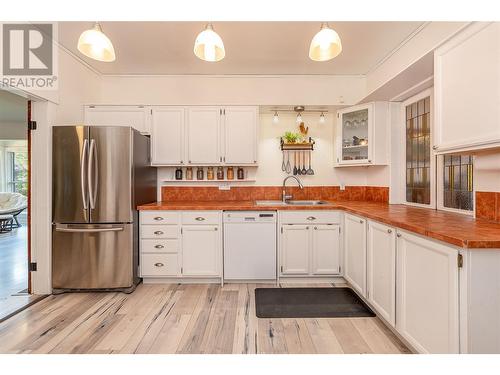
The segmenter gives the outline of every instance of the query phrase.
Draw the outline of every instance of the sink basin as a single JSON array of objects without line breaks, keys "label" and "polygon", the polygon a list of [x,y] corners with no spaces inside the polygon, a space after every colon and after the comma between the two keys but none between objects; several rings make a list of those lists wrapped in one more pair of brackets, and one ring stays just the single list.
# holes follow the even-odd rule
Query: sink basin
[{"label": "sink basin", "polygon": [[291,200],[286,202],[287,205],[326,205],[330,204],[329,202],[320,200]]},{"label": "sink basin", "polygon": [[285,203],[279,200],[263,200],[259,201],[256,201],[256,205],[265,206],[307,206],[322,205],[326,205],[330,204],[329,202],[320,200],[292,200],[288,201]]}]

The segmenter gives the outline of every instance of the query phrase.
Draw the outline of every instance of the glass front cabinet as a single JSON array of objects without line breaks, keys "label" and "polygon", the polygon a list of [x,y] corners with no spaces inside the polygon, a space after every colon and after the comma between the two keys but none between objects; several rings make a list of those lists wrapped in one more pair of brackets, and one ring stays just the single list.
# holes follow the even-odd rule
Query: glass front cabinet
[{"label": "glass front cabinet", "polygon": [[337,112],[337,121],[334,163],[336,167],[351,166],[387,165],[390,142],[389,131],[389,106],[387,102],[374,102],[343,109]]}]

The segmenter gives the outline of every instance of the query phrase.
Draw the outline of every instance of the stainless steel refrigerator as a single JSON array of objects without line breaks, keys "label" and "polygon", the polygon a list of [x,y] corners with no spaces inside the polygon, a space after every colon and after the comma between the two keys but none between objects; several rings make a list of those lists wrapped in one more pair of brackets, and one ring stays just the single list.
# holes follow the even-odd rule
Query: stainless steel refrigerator
[{"label": "stainless steel refrigerator", "polygon": [[137,205],[156,201],[156,169],[150,166],[150,139],[129,127],[97,126],[55,126],[53,130],[53,186],[52,209],[53,216],[52,239],[52,285],[54,293],[75,290],[100,289],[105,290],[112,289],[127,292],[133,291],[138,282],[138,216]]}]

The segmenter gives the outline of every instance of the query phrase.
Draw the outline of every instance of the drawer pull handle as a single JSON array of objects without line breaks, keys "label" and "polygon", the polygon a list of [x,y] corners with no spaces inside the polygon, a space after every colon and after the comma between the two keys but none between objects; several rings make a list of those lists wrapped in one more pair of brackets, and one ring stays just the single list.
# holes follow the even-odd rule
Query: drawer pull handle
[{"label": "drawer pull handle", "polygon": [[206,219],[202,217],[196,217],[195,220],[199,221],[203,221]]},{"label": "drawer pull handle", "polygon": [[163,217],[155,217],[154,220],[158,221],[162,221],[163,219]]},{"label": "drawer pull handle", "polygon": [[162,267],[165,265],[162,263],[155,263],[154,266],[158,267]]},{"label": "drawer pull handle", "polygon": [[388,228],[387,233],[391,234],[393,232],[391,231],[393,230],[389,229]]},{"label": "drawer pull handle", "polygon": [[155,231],[154,234],[156,235],[160,235],[164,234],[163,231]]},{"label": "drawer pull handle", "polygon": [[312,220],[316,220],[317,219],[313,216],[309,216],[311,217],[307,217],[307,220],[312,221]]},{"label": "drawer pull handle", "polygon": [[162,249],[165,247],[163,245],[160,244],[153,246],[158,249]]}]

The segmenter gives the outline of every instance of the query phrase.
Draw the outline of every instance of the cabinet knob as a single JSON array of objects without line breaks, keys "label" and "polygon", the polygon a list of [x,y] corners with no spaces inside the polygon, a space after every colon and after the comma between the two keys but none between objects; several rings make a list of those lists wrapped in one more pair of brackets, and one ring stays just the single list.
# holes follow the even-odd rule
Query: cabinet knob
[{"label": "cabinet knob", "polygon": [[206,219],[203,217],[196,217],[195,220],[198,221],[203,221]]},{"label": "cabinet knob", "polygon": [[191,160],[189,160],[188,163],[191,164]]},{"label": "cabinet knob", "polygon": [[389,233],[392,233],[392,231],[393,230],[389,229],[388,228],[387,233],[391,234]]},{"label": "cabinet knob", "polygon": [[181,159],[180,164],[184,164],[184,161],[182,160]]},{"label": "cabinet knob", "polygon": [[363,220],[359,220],[359,223],[362,224],[365,222]]},{"label": "cabinet knob", "polygon": [[163,231],[155,231],[154,234],[157,235],[162,235],[163,233]]},{"label": "cabinet knob", "polygon": [[401,237],[401,234],[399,233],[398,232],[396,236],[399,238]]},{"label": "cabinet knob", "polygon": [[315,225],[314,230],[317,230],[317,227]]},{"label": "cabinet knob", "polygon": [[306,226],[306,230],[310,229],[309,228],[309,226]]},{"label": "cabinet knob", "polygon": [[165,247],[163,245],[160,244],[153,246],[158,249],[162,249]]},{"label": "cabinet knob", "polygon": [[437,150],[438,147],[435,145],[432,147],[433,150]]},{"label": "cabinet knob", "polygon": [[215,226],[214,231],[218,231],[218,228],[216,227]]},{"label": "cabinet knob", "polygon": [[163,217],[155,217],[154,220],[158,221],[162,221],[163,219]]},{"label": "cabinet knob", "polygon": [[165,265],[162,263],[155,263],[154,265],[157,267],[162,267]]},{"label": "cabinet knob", "polygon": [[313,216],[309,216],[308,218],[307,216],[307,220],[312,221],[317,219]]}]

